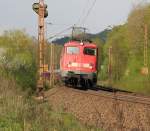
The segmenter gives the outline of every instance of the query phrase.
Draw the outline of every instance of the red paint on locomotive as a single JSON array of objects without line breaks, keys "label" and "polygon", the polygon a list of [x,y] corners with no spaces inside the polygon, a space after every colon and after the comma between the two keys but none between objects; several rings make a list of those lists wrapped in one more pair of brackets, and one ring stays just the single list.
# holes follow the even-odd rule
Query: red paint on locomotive
[{"label": "red paint on locomotive", "polygon": [[98,54],[98,50],[97,46],[93,43],[87,42],[73,41],[69,41],[71,42],[66,43],[63,48],[60,61],[60,65],[61,75],[62,79],[67,80],[73,78],[81,78],[85,80],[89,80],[94,84],[96,84],[97,80],[97,72]]}]

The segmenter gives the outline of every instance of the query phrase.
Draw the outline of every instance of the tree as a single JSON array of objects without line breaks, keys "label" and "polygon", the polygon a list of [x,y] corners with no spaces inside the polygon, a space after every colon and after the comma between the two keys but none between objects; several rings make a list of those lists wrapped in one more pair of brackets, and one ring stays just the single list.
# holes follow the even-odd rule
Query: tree
[{"label": "tree", "polygon": [[24,88],[35,88],[36,78],[36,49],[36,45],[31,37],[30,37],[25,33],[22,31],[16,30],[14,31],[5,31],[3,35],[1,36],[0,41],[0,48],[4,49],[6,51],[0,56],[4,59],[0,59],[0,61],[1,69],[5,70],[6,73],[7,71],[7,75],[9,75],[13,76],[16,81]]}]

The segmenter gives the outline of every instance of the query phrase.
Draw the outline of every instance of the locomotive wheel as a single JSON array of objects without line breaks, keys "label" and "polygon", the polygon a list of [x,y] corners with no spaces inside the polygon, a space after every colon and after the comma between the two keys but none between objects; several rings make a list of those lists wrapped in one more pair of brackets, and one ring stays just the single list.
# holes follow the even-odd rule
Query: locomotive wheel
[{"label": "locomotive wheel", "polygon": [[90,88],[96,87],[96,85],[95,81],[91,80],[88,81],[89,85],[89,89]]},{"label": "locomotive wheel", "polygon": [[77,78],[73,78],[73,87],[77,87],[78,83],[78,79]]},{"label": "locomotive wheel", "polygon": [[65,78],[63,82],[64,84],[64,86],[68,86],[69,82],[67,81],[69,80]]},{"label": "locomotive wheel", "polygon": [[81,79],[80,81],[81,89],[87,90],[88,88],[87,83],[86,85],[86,80],[85,79]]}]

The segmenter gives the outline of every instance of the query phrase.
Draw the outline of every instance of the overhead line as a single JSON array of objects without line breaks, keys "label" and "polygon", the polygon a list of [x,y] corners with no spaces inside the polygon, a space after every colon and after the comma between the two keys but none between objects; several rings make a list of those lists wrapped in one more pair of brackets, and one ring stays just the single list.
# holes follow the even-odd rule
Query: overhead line
[{"label": "overhead line", "polygon": [[55,23],[50,23],[50,25],[55,26],[68,26],[72,24],[67,24]]},{"label": "overhead line", "polygon": [[71,29],[73,26],[69,27],[59,32],[52,36],[47,39],[47,40],[52,39],[67,31]]},{"label": "overhead line", "polygon": [[90,14],[92,10],[95,5],[97,0],[94,0],[86,15],[83,20],[82,23],[84,25],[86,20]]},{"label": "overhead line", "polygon": [[[97,0],[94,0],[91,6],[87,12],[87,13],[83,20],[82,21],[83,26],[87,18],[91,12],[96,3]],[[61,31],[62,32],[57,33],[54,35],[48,38],[47,40],[52,39],[67,31],[69,30],[77,24],[74,24],[74,25]],[[86,5],[85,8],[83,11],[83,14],[85,9],[86,9]],[[79,22],[80,20],[82,18],[79,18]],[[88,1],[89,3],[89,0]]]},{"label": "overhead line", "polygon": [[78,20],[76,24],[80,24],[82,17],[84,14],[86,10],[86,8],[90,0],[86,0],[86,2],[83,10],[81,15]]}]

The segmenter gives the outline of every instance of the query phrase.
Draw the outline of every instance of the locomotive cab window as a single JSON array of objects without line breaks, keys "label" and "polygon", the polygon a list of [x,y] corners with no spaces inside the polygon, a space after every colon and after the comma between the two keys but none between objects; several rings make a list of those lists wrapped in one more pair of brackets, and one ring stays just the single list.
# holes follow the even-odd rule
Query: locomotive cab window
[{"label": "locomotive cab window", "polygon": [[67,47],[67,54],[79,54],[79,48],[77,47]]},{"label": "locomotive cab window", "polygon": [[97,56],[96,55],[96,49],[95,48],[91,48],[87,47],[83,49],[85,50],[83,51],[85,55]]}]

